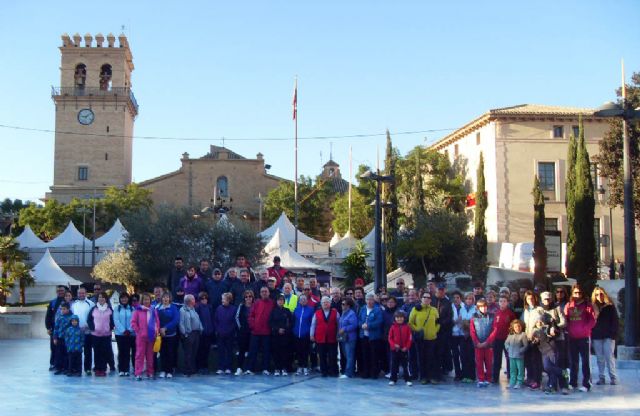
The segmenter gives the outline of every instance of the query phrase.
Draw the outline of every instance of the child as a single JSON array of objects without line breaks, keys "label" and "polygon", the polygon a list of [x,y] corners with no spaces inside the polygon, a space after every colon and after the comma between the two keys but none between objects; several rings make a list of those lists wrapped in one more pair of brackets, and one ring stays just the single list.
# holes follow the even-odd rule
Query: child
[{"label": "child", "polygon": [[492,344],[495,338],[496,332],[496,328],[494,324],[494,317],[487,312],[488,307],[487,302],[483,299],[479,299],[476,304],[477,311],[471,320],[470,325],[470,332],[475,348],[476,373],[478,381],[477,387],[486,387],[492,382],[492,367],[493,353]]},{"label": "child", "polygon": [[147,378],[152,378],[154,374],[154,367],[153,348],[155,340],[159,332],[159,319],[157,309],[151,307],[151,296],[146,293],[141,296],[142,304],[136,308],[132,317],[131,326],[136,334],[136,356],[134,369],[136,380],[140,381],[143,370],[146,362]]},{"label": "child", "polygon": [[538,344],[543,360],[543,366],[545,371],[548,375],[548,384],[544,391],[547,394],[552,394],[560,387],[563,395],[568,395],[567,383],[562,370],[557,364],[558,351],[556,346],[555,339],[559,331],[552,323],[550,315],[545,314],[540,317],[536,323],[536,328],[533,333],[533,341]]},{"label": "child", "polygon": [[67,329],[70,325],[71,312],[69,303],[63,302],[59,308],[60,314],[56,320],[54,325],[53,340],[55,347],[55,366],[56,370],[54,374],[59,375],[65,373],[68,367],[68,361],[67,350],[65,344],[65,334]]},{"label": "child", "polygon": [[397,381],[398,372],[400,365],[403,369],[405,382],[407,386],[411,386],[410,376],[407,365],[408,356],[408,352],[411,347],[412,341],[411,328],[405,322],[405,313],[397,310],[394,314],[394,323],[389,330],[388,341],[391,354],[391,375],[389,385],[394,385]]},{"label": "child", "polygon": [[499,382],[500,373],[502,362],[503,351],[506,355],[507,369],[507,375],[510,369],[509,364],[509,357],[504,347],[505,341],[509,333],[510,324],[516,317],[512,310],[509,307],[509,303],[508,298],[504,295],[500,295],[498,303],[498,309],[495,313],[494,318],[496,329],[496,336],[493,345],[493,349],[494,353],[493,358],[493,369],[492,374],[494,383]]},{"label": "child", "polygon": [[216,374],[231,374],[233,351],[234,336],[236,331],[236,307],[233,303],[233,298],[232,293],[228,292],[221,295],[221,304],[216,308],[214,316],[213,325],[215,329],[218,348],[218,369]]},{"label": "child", "polygon": [[526,335],[524,332],[524,324],[520,319],[515,319],[511,321],[509,328],[509,334],[505,342],[505,346],[509,359],[509,371],[510,375],[509,384],[509,388],[520,389],[524,381],[524,353],[528,345],[528,340]]},{"label": "child", "polygon": [[83,330],[79,326],[79,317],[76,315],[71,315],[70,320],[70,325],[66,330],[64,336],[64,342],[66,347],[68,358],[68,371],[67,376],[72,377],[74,376],[81,377],[82,353],[85,335]]}]

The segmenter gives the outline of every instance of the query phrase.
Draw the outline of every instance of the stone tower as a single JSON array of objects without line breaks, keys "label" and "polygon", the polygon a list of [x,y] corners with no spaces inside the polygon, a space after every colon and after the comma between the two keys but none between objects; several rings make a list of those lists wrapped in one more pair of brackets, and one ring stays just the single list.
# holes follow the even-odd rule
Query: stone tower
[{"label": "stone tower", "polygon": [[61,202],[69,202],[73,197],[84,198],[88,195],[102,195],[105,189],[110,186],[123,187],[131,183],[132,175],[132,142],[134,121],[138,113],[138,106],[132,90],[131,74],[134,69],[132,56],[126,36],[122,33],[117,40],[113,34],[106,35],[97,34],[94,39],[89,33],[84,36],[63,34],[61,50],[61,79],[59,87],[52,87],[52,98],[55,104],[55,131],[54,183],[45,199],[55,199]]}]

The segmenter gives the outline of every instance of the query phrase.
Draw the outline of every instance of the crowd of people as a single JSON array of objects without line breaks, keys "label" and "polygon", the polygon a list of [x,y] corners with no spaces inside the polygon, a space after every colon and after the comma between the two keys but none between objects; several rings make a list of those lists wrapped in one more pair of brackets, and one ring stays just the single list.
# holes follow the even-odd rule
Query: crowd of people
[{"label": "crowd of people", "polygon": [[[541,390],[547,393],[568,394],[570,390],[585,392],[591,390],[590,351],[592,347],[597,357],[598,384],[618,384],[614,353],[618,327],[618,316],[615,306],[603,288],[596,287],[590,298],[576,285],[567,293],[565,286],[558,286],[552,291],[499,288],[485,291],[481,284],[475,284],[472,292],[447,291],[445,284],[430,281],[425,288],[406,289],[403,279],[396,279],[396,290],[365,293],[362,281],[347,289],[320,287],[316,279],[296,278],[280,265],[280,259],[276,256],[272,267],[253,270],[240,254],[235,265],[224,273],[204,260],[198,266],[185,267],[181,258],[177,258],[166,283],[156,285],[151,293],[132,294],[122,293],[111,303],[99,283],[94,284],[91,299],[83,286],[77,290],[76,299],[64,285],[57,288],[57,296],[48,306],[46,324],[51,340],[50,370],[57,375],[103,377],[116,370],[123,377],[133,375],[137,379],[172,378],[178,369],[187,377],[197,374],[248,376],[261,373],[266,376],[308,375],[317,371],[324,377],[388,379],[388,385],[395,385],[401,375],[405,384],[474,383],[481,388],[499,383],[505,357],[508,388]],[[112,333],[117,343],[117,355],[113,352]],[[543,373],[548,374],[543,385]]]}]

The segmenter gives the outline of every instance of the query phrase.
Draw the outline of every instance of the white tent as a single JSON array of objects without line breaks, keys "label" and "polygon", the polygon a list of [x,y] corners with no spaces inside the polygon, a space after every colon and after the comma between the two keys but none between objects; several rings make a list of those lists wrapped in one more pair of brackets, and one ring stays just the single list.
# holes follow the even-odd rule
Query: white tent
[{"label": "white tent", "polygon": [[373,250],[375,246],[375,228],[376,227],[372,228],[370,232],[361,240],[369,250]]},{"label": "white tent", "polygon": [[54,239],[47,243],[47,247],[52,248],[78,247],[82,247],[84,242],[86,247],[91,247],[91,241],[85,237],[77,230],[72,221],[70,221],[66,229],[59,235]]},{"label": "white tent", "polygon": [[[269,240],[274,236],[277,230],[281,230],[281,238],[292,246],[294,245],[296,232],[295,226],[293,225],[284,212],[283,212],[276,222],[266,229],[259,233],[259,236]],[[310,237],[298,230],[298,252],[306,254],[328,254],[328,244],[314,239]]]},{"label": "white tent", "polygon": [[294,251],[282,237],[280,230],[276,230],[274,235],[265,248],[266,255],[267,259],[265,259],[267,262],[271,260],[276,256],[280,256],[282,267],[292,270],[313,270],[324,269],[324,268],[308,260]]},{"label": "white tent", "polygon": [[329,246],[332,248],[341,240],[341,236],[339,235],[336,231],[329,242]]},{"label": "white tent", "polygon": [[336,244],[332,248],[333,252],[336,253],[336,257],[340,258],[344,258],[348,256],[355,246],[358,240],[352,235],[349,230],[342,239]]},{"label": "white tent", "polygon": [[122,224],[118,218],[114,224],[109,231],[97,239],[96,239],[95,243],[96,247],[105,248],[114,248],[123,246],[127,235],[127,231]]},{"label": "white tent", "polygon": [[21,249],[32,248],[41,248],[45,247],[46,243],[36,236],[29,225],[27,225],[19,236],[14,239],[19,243]]}]

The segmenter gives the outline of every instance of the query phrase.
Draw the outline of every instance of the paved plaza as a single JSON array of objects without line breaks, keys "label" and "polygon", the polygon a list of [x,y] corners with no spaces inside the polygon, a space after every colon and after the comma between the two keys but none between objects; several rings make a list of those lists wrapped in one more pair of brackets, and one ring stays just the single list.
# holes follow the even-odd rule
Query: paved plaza
[{"label": "paved plaza", "polygon": [[475,386],[449,383],[436,386],[415,385],[407,388],[402,382],[391,388],[385,379],[374,380],[324,378],[318,377],[213,376],[142,381],[112,376],[106,378],[53,376],[48,370],[48,340],[7,340],[0,342],[0,367],[2,371],[0,379],[0,403],[3,415],[91,414],[108,415],[228,415],[318,415],[348,414],[369,415],[412,415],[423,414],[462,415],[470,413],[491,415],[500,414],[543,414],[547,415],[564,414],[589,415],[604,411],[613,411],[617,415],[640,415],[640,370],[623,369],[619,371],[620,386],[594,386],[590,393],[573,393],[568,396],[547,396],[542,393],[525,390],[513,391],[505,389],[506,379],[502,378],[500,386],[479,389]]}]

